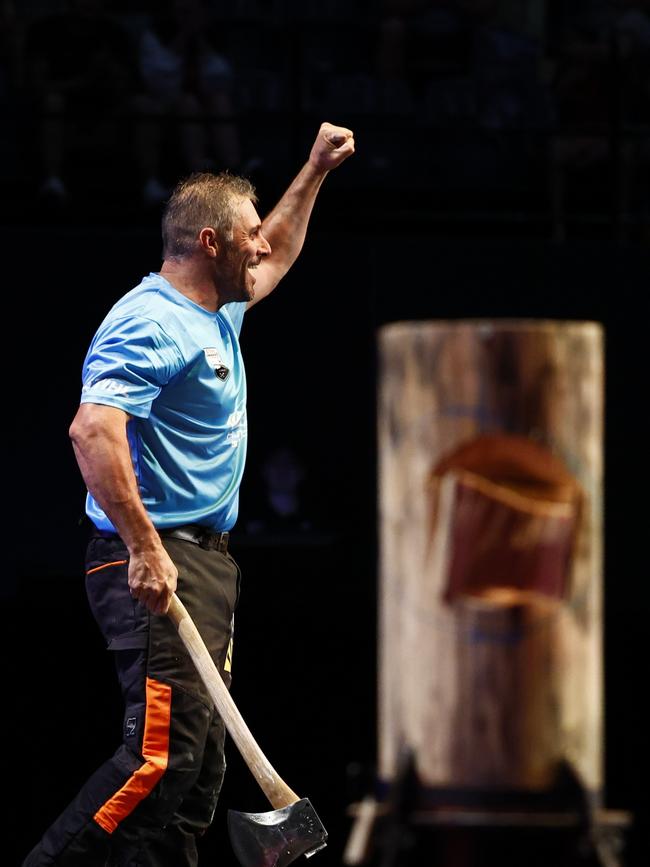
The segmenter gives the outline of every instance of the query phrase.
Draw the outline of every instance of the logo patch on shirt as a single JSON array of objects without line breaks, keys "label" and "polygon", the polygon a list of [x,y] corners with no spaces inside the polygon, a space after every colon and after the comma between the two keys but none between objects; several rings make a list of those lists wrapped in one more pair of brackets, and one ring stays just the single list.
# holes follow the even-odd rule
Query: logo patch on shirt
[{"label": "logo patch on shirt", "polygon": [[90,391],[118,395],[124,395],[128,393],[128,389],[125,383],[110,378],[96,381],[89,384],[84,384],[82,388],[82,393],[86,393]]},{"label": "logo patch on shirt", "polygon": [[237,410],[230,414],[226,424],[230,429],[227,435],[226,440],[231,446],[236,447],[247,435],[247,428],[245,412],[242,410]]},{"label": "logo patch on shirt", "polygon": [[213,369],[216,376],[223,381],[228,377],[230,370],[224,363],[217,349],[212,347],[209,347],[204,349],[205,356],[208,363]]},{"label": "logo patch on shirt", "polygon": [[137,729],[137,717],[130,717],[126,719],[125,728],[125,733],[126,737],[131,737],[135,736]]}]

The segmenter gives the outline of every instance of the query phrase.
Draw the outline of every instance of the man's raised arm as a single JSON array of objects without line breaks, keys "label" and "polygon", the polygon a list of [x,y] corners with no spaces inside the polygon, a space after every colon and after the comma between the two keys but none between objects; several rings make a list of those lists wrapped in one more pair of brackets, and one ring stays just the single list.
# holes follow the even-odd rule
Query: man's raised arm
[{"label": "man's raised arm", "polygon": [[262,261],[256,273],[255,298],[249,302],[248,307],[268,295],[287,272],[301,251],[315,200],[321,185],[327,173],[338,166],[354,152],[354,138],[351,130],[324,122],[321,126],[307,161],[275,207],[263,221],[261,230],[271,246],[272,253]]}]

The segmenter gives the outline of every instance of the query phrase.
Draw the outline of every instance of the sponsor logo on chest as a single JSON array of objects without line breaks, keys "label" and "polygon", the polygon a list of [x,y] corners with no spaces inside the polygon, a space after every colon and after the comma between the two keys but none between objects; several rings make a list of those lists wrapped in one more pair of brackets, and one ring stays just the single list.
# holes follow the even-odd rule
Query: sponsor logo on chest
[{"label": "sponsor logo on chest", "polygon": [[230,373],[230,369],[226,366],[217,349],[213,347],[204,348],[204,353],[207,361],[214,371],[215,374],[220,380],[225,381]]}]

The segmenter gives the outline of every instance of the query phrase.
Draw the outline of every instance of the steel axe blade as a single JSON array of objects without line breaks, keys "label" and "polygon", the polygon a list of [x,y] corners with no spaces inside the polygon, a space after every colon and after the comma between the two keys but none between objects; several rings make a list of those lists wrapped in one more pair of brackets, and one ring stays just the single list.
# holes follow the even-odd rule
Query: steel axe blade
[{"label": "steel axe blade", "polygon": [[228,827],[232,848],[243,867],[285,867],[303,854],[309,857],[326,845],[327,833],[308,798],[303,798],[279,810],[260,813],[246,813],[228,810]]}]

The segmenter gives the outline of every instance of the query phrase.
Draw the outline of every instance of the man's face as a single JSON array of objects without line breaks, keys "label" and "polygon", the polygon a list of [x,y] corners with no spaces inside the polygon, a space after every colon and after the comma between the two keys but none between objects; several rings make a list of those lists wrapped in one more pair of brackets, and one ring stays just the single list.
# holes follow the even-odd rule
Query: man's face
[{"label": "man's face", "polygon": [[252,202],[247,199],[241,201],[236,209],[237,215],[233,227],[233,239],[227,246],[218,264],[217,284],[221,295],[229,301],[247,302],[253,299],[255,294],[255,268],[259,265],[263,258],[271,253],[271,247],[262,232],[260,219]]}]

